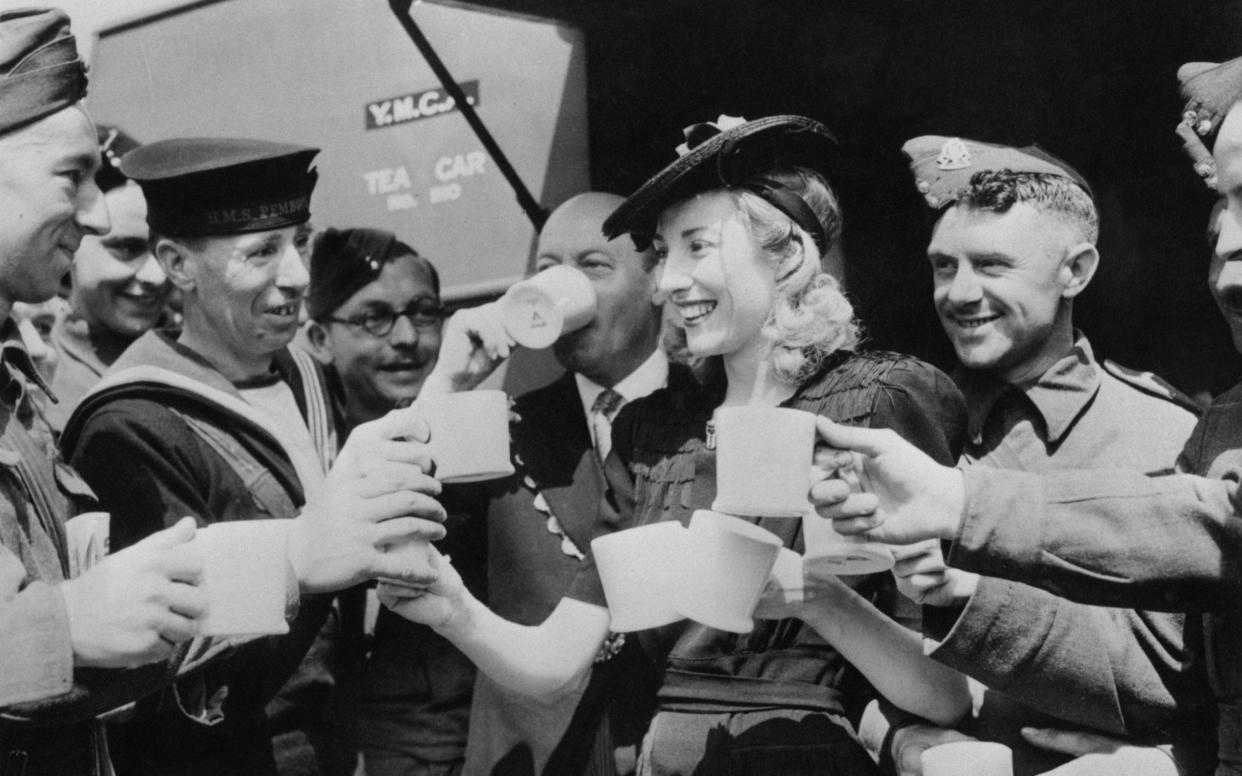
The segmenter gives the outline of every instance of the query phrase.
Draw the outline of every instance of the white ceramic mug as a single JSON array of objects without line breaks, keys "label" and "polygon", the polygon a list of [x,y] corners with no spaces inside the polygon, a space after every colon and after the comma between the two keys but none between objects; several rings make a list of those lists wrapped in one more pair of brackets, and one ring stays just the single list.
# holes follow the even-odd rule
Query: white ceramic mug
[{"label": "white ceramic mug", "polygon": [[799,517],[808,510],[815,435],[816,415],[797,409],[753,406],[718,407],[713,418],[716,445],[717,493],[711,509],[727,514],[746,516]]},{"label": "white ceramic mug", "polygon": [[777,535],[744,519],[708,510],[695,510],[686,533],[686,545],[676,605],[685,616],[704,625],[737,633],[747,633],[753,629],[753,612],[784,543]]},{"label": "white ceramic mug", "polygon": [[417,407],[430,428],[428,447],[435,465],[434,476],[443,483],[470,482],[506,477],[514,472],[510,456],[509,407],[507,393],[499,390],[477,390],[431,396],[418,399]]},{"label": "white ceramic mug", "polygon": [[1013,776],[1012,753],[1008,747],[1000,743],[980,741],[958,741],[931,747],[923,751],[921,756],[924,776]]},{"label": "white ceramic mug", "polygon": [[676,605],[677,592],[682,583],[687,551],[685,543],[686,529],[677,521],[666,521],[620,531],[592,539],[591,549],[603,586],[611,618],[611,630],[622,633],[643,630],[675,622],[683,618]]},{"label": "white ceramic mug", "polygon": [[110,513],[101,511],[94,511],[76,515],[65,522],[65,531],[69,554],[70,578],[76,578],[102,560],[109,553],[110,529]]},{"label": "white ceramic mug", "polygon": [[564,265],[555,265],[547,268],[530,277],[511,286],[499,301],[502,322],[512,338],[525,347],[536,349],[549,347],[564,334],[586,326],[595,316],[597,300],[594,288],[587,276],[576,268]]},{"label": "white ceramic mug", "polygon": [[234,521],[215,523],[198,529],[193,541],[198,547],[204,562],[202,586],[208,601],[207,613],[199,622],[200,635],[223,636],[281,634],[289,632],[285,614],[287,599],[288,571],[287,549],[289,528],[292,521],[271,519]]}]

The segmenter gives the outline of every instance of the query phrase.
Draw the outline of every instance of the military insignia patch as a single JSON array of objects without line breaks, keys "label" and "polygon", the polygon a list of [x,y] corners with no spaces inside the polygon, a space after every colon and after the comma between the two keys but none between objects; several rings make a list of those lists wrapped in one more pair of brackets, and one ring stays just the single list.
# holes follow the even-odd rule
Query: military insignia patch
[{"label": "military insignia patch", "polygon": [[967,168],[972,165],[972,155],[964,142],[958,138],[951,138],[944,143],[936,160],[936,167],[941,170],[955,170]]}]

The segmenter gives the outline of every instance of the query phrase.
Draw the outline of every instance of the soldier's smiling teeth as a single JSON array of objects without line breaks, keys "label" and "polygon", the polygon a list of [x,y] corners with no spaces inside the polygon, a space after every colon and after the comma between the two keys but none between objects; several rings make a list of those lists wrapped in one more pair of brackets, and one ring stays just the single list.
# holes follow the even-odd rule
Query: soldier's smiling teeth
[{"label": "soldier's smiling teeth", "polygon": [[270,314],[282,316],[288,316],[296,314],[297,310],[297,303],[292,302],[285,305],[269,308],[267,312]]},{"label": "soldier's smiling teeth", "polygon": [[958,317],[954,319],[956,323],[964,328],[976,328],[985,324],[999,319],[1001,315],[990,315],[990,316],[971,318],[964,318]]}]

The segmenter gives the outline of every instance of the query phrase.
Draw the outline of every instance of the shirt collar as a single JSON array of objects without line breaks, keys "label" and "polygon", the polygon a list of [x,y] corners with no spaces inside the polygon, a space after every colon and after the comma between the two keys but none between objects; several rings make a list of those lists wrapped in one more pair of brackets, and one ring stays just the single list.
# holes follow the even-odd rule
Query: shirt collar
[{"label": "shirt collar", "polygon": [[32,358],[27,351],[15,321],[10,316],[0,327],[0,365],[4,373],[0,378],[3,384],[0,388],[4,400],[9,401],[12,397],[12,405],[19,403],[25,391],[24,385],[18,382],[19,387],[14,395],[10,397],[10,389],[14,383],[10,370],[15,370],[46,393],[54,403],[56,398],[36,367]]},{"label": "shirt collar", "polygon": [[[657,347],[650,357],[636,369],[611,388],[622,395],[624,404],[643,397],[667,385],[669,368],[667,356],[662,349]],[[585,417],[590,415],[590,410],[599,394],[606,389],[577,372],[575,378]]]},{"label": "shirt collar", "polygon": [[72,314],[55,322],[52,332],[53,341],[62,350],[83,364],[98,376],[102,376],[108,365],[101,360],[90,338],[89,327],[85,319]]},{"label": "shirt collar", "polygon": [[1078,331],[1071,351],[1055,363],[1034,382],[1024,388],[1012,385],[992,376],[967,370],[959,370],[959,385],[967,402],[969,430],[971,437],[976,443],[980,442],[985,421],[1000,398],[1009,391],[1015,391],[1025,396],[1044,419],[1048,442],[1058,442],[1069,430],[1098,391],[1102,378],[1089,341]]}]

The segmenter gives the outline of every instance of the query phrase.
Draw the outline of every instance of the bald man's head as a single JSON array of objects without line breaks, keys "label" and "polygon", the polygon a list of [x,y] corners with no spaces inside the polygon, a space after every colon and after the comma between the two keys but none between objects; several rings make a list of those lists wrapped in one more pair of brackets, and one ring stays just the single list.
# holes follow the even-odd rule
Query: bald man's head
[{"label": "bald man's head", "polygon": [[562,365],[606,387],[613,386],[644,362],[657,348],[660,328],[660,309],[654,300],[656,281],[654,270],[656,261],[652,251],[639,251],[627,235],[609,241],[602,234],[602,223],[624,200],[621,196],[599,192],[588,192],[569,199],[550,215],[539,237],[536,259],[537,270],[560,264],[578,268],[591,280],[598,298],[597,316],[589,326],[563,336],[554,346],[554,352]]},{"label": "bald man's head", "polygon": [[610,242],[602,234],[602,223],[625,200],[621,196],[603,192],[586,192],[575,196],[563,203],[550,214],[540,234],[537,256],[542,256],[546,250],[555,252],[567,246],[580,250],[587,245],[609,246],[606,250],[639,253],[648,269],[654,266],[656,260],[653,251],[637,251],[630,239],[624,235]]}]

